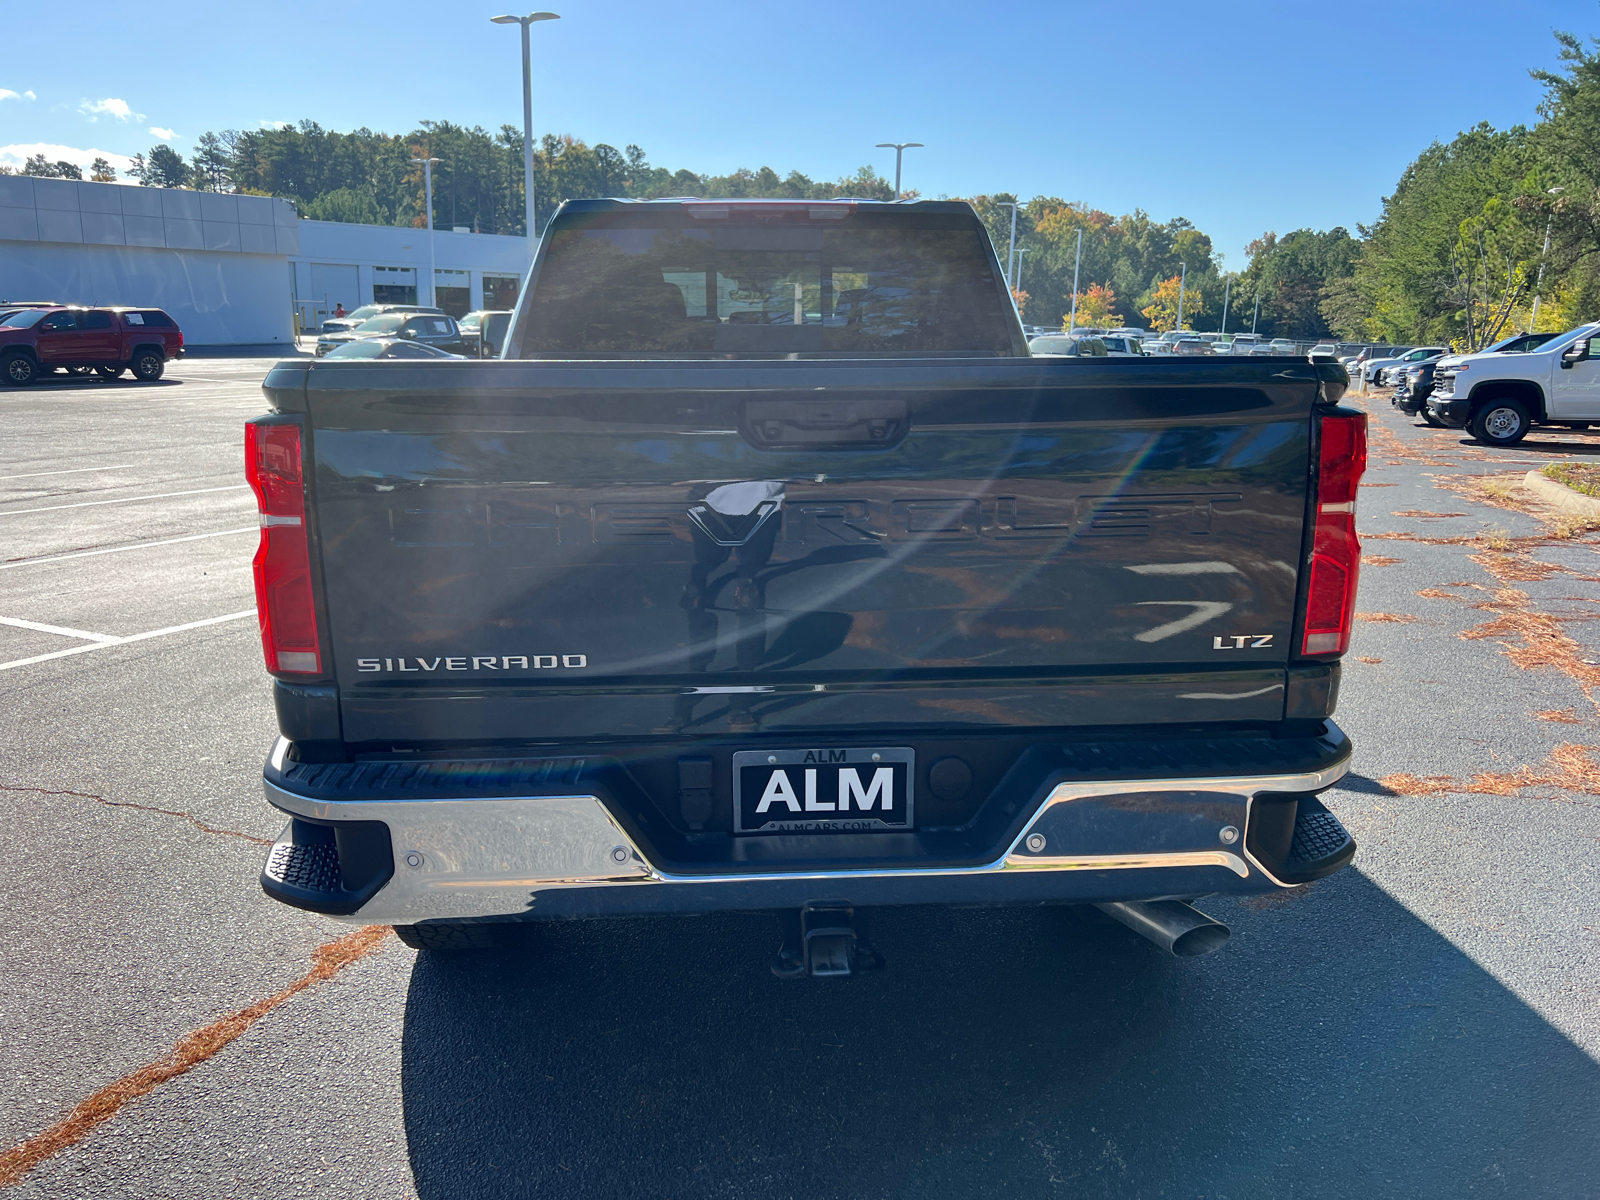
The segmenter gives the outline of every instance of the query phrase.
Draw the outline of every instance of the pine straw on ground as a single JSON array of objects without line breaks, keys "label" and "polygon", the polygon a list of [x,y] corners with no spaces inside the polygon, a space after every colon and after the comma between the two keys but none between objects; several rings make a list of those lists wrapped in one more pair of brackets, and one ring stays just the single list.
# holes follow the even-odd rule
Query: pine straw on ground
[{"label": "pine straw on ground", "polygon": [[297,994],[327,980],[376,949],[390,931],[389,926],[367,926],[314,950],[312,969],[276,993],[228,1015],[180,1039],[167,1054],[103,1088],[78,1104],[66,1117],[0,1155],[0,1188],[15,1184],[40,1163],[79,1142],[101,1124],[111,1119],[129,1102],[143,1096],[215,1055],[275,1008]]},{"label": "pine straw on ground", "polygon": [[1593,757],[1600,747],[1563,743],[1555,748],[1545,762],[1538,767],[1524,766],[1513,772],[1486,772],[1475,775],[1465,784],[1450,776],[1420,776],[1407,772],[1390,774],[1378,779],[1380,785],[1397,794],[1414,796],[1453,792],[1510,796],[1528,788],[1545,787],[1592,795],[1600,795],[1600,766]]}]

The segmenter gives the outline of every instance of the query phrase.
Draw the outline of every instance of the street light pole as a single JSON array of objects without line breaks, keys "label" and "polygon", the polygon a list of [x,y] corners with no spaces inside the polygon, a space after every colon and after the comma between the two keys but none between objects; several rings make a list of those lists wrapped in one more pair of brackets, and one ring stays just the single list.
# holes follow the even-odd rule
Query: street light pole
[{"label": "street light pole", "polygon": [[1068,331],[1069,335],[1075,327],[1075,317],[1078,300],[1079,282],[1079,268],[1081,264],[1081,247],[1083,231],[1081,225],[1077,232],[1077,247],[1075,259],[1073,291]]},{"label": "street light pole", "polygon": [[524,16],[503,15],[490,18],[493,24],[520,24],[523,73],[523,99],[524,119],[523,142],[524,154],[526,223],[531,259],[533,247],[537,246],[533,146],[531,131],[531,62],[530,27],[533,22],[560,19],[558,14],[541,11]]},{"label": "street light pole", "polygon": [[1186,263],[1180,263],[1182,271],[1180,279],[1180,293],[1178,303],[1175,331],[1181,331],[1182,327],[1184,296],[1186,283]]},{"label": "street light pole", "polygon": [[[1542,289],[1542,279],[1549,250],[1553,220],[1553,210],[1548,218],[1541,256],[1528,332],[1537,332],[1537,321]],[[1564,187],[1558,186],[1547,190],[1547,194],[1556,195],[1564,191]]]},{"label": "street light pole", "polygon": [[895,197],[896,202],[901,199],[902,155],[905,148],[920,148],[925,144],[919,143],[878,143],[875,148],[894,148],[896,152]]},{"label": "street light pole", "polygon": [[1225,296],[1219,333],[1225,335],[1229,300],[1231,293],[1231,277],[1225,280]]},{"label": "street light pole", "polygon": [[1011,227],[1005,275],[1008,288],[1014,289],[1013,280],[1013,265],[1015,254],[1017,211],[1017,204],[1013,202],[997,202],[997,206],[1011,208]]},{"label": "street light pole", "polygon": [[1253,337],[1256,334],[1257,322],[1259,315],[1259,292],[1256,293],[1255,300],[1254,312],[1252,320],[1251,333]]},{"label": "street light pole", "polygon": [[429,306],[436,306],[436,268],[434,226],[431,181],[431,165],[442,161],[437,157],[411,158],[412,164],[424,165],[427,226],[429,234],[430,266],[428,301]]},{"label": "street light pole", "polygon": [[1016,252],[1017,268],[1017,275],[1016,290],[1020,293],[1020,282],[1022,262],[1021,256],[1027,252],[1031,252],[1031,248],[1019,247]]}]

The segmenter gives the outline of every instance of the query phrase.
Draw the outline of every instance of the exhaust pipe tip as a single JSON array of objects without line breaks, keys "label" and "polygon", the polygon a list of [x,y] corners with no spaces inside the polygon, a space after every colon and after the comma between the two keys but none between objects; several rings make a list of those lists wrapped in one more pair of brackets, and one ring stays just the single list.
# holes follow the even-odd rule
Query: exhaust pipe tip
[{"label": "exhaust pipe tip", "polygon": [[1101,903],[1094,906],[1175,956],[1186,958],[1203,956],[1221,948],[1232,937],[1230,928],[1184,902],[1168,900],[1162,901]]}]

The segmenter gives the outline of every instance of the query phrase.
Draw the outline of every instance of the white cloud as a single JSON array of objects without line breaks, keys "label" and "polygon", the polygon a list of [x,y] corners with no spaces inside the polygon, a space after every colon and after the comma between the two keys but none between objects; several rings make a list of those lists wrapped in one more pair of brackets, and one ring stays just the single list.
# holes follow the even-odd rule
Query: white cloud
[{"label": "white cloud", "polygon": [[171,141],[178,137],[175,131],[156,126],[149,126],[149,132],[164,141]]},{"label": "white cloud", "polygon": [[289,127],[290,122],[281,120],[261,120],[259,123],[260,128],[274,130],[283,129]]},{"label": "white cloud", "polygon": [[0,88],[0,102],[13,99],[24,99],[31,101],[36,99],[35,93],[31,90],[21,93],[5,88]]},{"label": "white cloud", "polygon": [[94,148],[79,148],[56,144],[33,143],[0,145],[0,164],[19,170],[30,157],[41,154],[50,162],[63,161],[71,162],[84,170],[86,178],[94,158],[105,158],[124,178],[132,162],[131,157],[113,152]]},{"label": "white cloud", "polygon": [[95,102],[85,100],[80,103],[79,111],[93,120],[97,120],[100,115],[108,115],[124,121],[132,119],[143,119],[143,114],[135,113],[125,100],[117,98],[106,98]]}]

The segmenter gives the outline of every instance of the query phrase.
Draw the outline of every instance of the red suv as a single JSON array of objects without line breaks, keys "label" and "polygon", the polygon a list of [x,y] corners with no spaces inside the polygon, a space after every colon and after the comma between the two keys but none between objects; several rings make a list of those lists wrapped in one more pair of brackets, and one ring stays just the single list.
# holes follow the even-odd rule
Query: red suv
[{"label": "red suv", "polygon": [[13,386],[25,386],[63,366],[86,374],[90,369],[111,380],[128,370],[140,381],[160,380],[167,360],[183,355],[183,334],[169,315],[158,309],[52,307],[17,310],[0,316],[0,381]]}]

